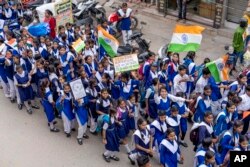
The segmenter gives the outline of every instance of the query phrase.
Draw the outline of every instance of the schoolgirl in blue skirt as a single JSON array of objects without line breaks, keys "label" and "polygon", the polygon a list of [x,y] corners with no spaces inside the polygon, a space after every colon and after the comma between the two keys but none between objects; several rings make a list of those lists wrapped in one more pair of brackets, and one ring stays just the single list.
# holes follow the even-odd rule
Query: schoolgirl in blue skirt
[{"label": "schoolgirl in blue skirt", "polygon": [[136,102],[135,95],[131,95],[129,98],[129,100],[127,100],[127,105],[129,109],[129,113],[127,121],[128,122],[128,126],[129,130],[134,130],[136,129],[135,122],[137,121],[138,117]]},{"label": "schoolgirl in blue skirt", "polygon": [[117,132],[118,136],[125,147],[127,152],[128,153],[132,152],[131,151],[128,145],[127,137],[129,133],[128,119],[129,115],[129,109],[127,105],[126,106],[126,101],[124,99],[120,99],[118,100],[117,115]]},{"label": "schoolgirl in blue skirt", "polygon": [[54,109],[55,103],[53,99],[53,95],[49,87],[50,85],[50,84],[49,80],[45,78],[46,79],[41,80],[40,91],[41,99],[41,103],[44,109],[44,111],[46,115],[49,125],[51,133],[52,132],[59,132],[59,128],[58,130],[54,125],[54,122],[55,118]]},{"label": "schoolgirl in blue skirt", "polygon": [[110,162],[110,160],[120,161],[119,160],[119,159],[116,155],[115,157],[115,152],[119,152],[119,139],[116,132],[115,128],[116,128],[115,122],[116,118],[116,110],[111,108],[109,111],[109,115],[107,118],[109,119],[104,119],[104,122],[102,128],[102,138],[103,143],[105,146],[106,151],[103,153],[103,157],[106,162]]},{"label": "schoolgirl in blue skirt", "polygon": [[31,114],[32,114],[33,111],[28,103],[28,101],[31,101],[31,104],[33,108],[39,109],[39,107],[38,106],[34,104],[34,97],[33,90],[30,84],[31,78],[31,77],[28,73],[28,72],[23,70],[22,66],[18,65],[17,67],[16,65],[16,72],[17,72],[14,77],[14,82],[18,89],[19,94],[21,102],[24,103],[24,104],[26,108],[28,113]]}]

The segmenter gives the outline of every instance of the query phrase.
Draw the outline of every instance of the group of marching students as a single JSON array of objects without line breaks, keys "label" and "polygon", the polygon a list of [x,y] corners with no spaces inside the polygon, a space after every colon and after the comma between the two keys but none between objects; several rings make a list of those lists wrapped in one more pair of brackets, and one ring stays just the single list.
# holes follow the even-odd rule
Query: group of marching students
[{"label": "group of marching students", "polygon": [[[83,145],[83,139],[88,139],[87,130],[94,135],[101,134],[102,141],[105,146],[105,151],[102,156],[106,162],[120,161],[115,152],[119,152],[120,145],[124,146],[132,165],[146,167],[150,166],[150,158],[154,157],[158,159],[162,167],[175,167],[185,162],[180,147],[187,147],[186,136],[190,125],[190,139],[194,145],[195,156],[194,167],[229,166],[229,150],[249,151],[249,141],[248,134],[250,115],[245,114],[250,110],[250,81],[248,68],[240,72],[235,81],[226,81],[218,84],[205,64],[212,61],[206,57],[203,64],[195,65],[196,52],[188,52],[185,58],[181,61],[178,53],[168,53],[167,57],[158,61],[156,55],[150,51],[145,61],[140,61],[140,69],[122,73],[115,73],[112,61],[103,48],[98,43],[96,30],[91,26],[86,25],[84,29],[68,23],[64,26],[59,26],[59,30],[55,40],[48,36],[32,37],[25,28],[21,29],[21,38],[16,38],[12,31],[5,28],[0,39],[0,79],[4,94],[19,110],[26,109],[29,115],[36,109],[43,107],[51,133],[60,131],[56,126],[57,120],[62,120],[64,134],[69,138],[77,122],[78,128],[77,143]],[[86,94],[85,98],[77,99],[73,97],[69,83],[74,80],[81,78]],[[79,38],[85,41],[85,48],[77,54],[71,44]],[[233,58],[229,56],[224,68],[234,69],[235,63]],[[103,21],[101,26],[109,33],[107,22]],[[132,146],[129,145],[130,139],[129,137],[132,133]]]}]

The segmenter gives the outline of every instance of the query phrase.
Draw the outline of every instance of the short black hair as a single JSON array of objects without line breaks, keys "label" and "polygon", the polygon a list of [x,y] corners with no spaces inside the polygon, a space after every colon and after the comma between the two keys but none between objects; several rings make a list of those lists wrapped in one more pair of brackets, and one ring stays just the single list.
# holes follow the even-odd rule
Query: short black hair
[{"label": "short black hair", "polygon": [[208,68],[204,68],[202,71],[203,76],[204,75],[207,75],[211,74],[210,70]]},{"label": "short black hair", "polygon": [[148,156],[144,155],[140,155],[137,159],[138,166],[141,167],[145,166],[148,162],[149,163],[150,160]]}]

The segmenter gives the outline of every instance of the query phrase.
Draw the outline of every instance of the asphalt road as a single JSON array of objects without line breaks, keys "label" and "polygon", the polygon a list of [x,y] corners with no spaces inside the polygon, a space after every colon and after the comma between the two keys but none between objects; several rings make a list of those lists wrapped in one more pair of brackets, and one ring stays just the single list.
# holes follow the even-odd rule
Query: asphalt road
[{"label": "asphalt road", "polygon": [[[11,104],[3,95],[2,91],[0,91],[0,119],[0,167],[81,167],[115,167],[113,166],[122,167],[130,166],[125,150],[121,145],[121,151],[116,155],[121,159],[120,162],[116,162],[106,163],[102,158],[102,154],[104,150],[104,146],[102,145],[100,136],[93,136],[90,134],[90,139],[84,141],[82,146],[78,146],[76,139],[76,131],[72,134],[71,138],[66,138],[63,132],[63,127],[60,119],[57,125],[61,131],[60,133],[50,133],[44,113],[42,110],[36,110],[32,115],[28,115],[25,109],[19,111],[16,104]],[[151,47],[153,51],[157,51],[160,47],[162,45],[169,42],[171,38],[173,28],[176,23],[172,20],[142,15],[140,13],[136,16],[140,19],[148,23],[143,29],[146,39],[151,40]],[[211,59],[215,59],[224,54],[224,45],[229,44],[231,39],[204,33],[201,49],[198,52],[197,62],[201,62],[206,57],[210,57]],[[187,134],[186,138],[189,148],[181,149],[184,155],[184,167],[192,167],[194,153],[192,150],[193,148],[189,141],[189,137]],[[158,161],[153,157],[152,162],[152,166],[159,166]]]}]

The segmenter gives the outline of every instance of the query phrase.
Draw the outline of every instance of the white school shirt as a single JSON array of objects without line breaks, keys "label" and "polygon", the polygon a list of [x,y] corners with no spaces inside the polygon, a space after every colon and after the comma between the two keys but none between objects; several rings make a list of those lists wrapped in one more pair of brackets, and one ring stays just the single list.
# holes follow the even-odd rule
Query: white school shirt
[{"label": "white school shirt", "polygon": [[246,111],[250,110],[250,97],[245,93],[246,94],[239,96],[242,98],[242,102],[239,104],[238,109],[240,111]]},{"label": "white school shirt", "polygon": [[195,80],[193,78],[189,79],[189,76],[186,74],[182,76],[178,74],[174,77],[173,83],[174,85],[174,94],[176,94],[178,92],[184,92],[184,94],[187,90],[187,82],[183,82],[179,83],[180,80],[188,78],[190,82],[191,81]]},{"label": "white school shirt", "polygon": [[181,102],[185,102],[187,100],[181,97],[177,97],[173,95],[169,94],[167,95],[166,99],[163,99],[160,95],[159,97],[157,93],[156,95],[155,93],[154,98],[156,104],[160,104],[161,99],[162,99],[164,103],[168,100],[168,97],[171,101],[175,102],[179,102],[177,101]]},{"label": "white school shirt", "polygon": [[202,76],[201,76],[196,83],[195,87],[195,91],[196,93],[200,93],[203,94],[204,88],[207,84],[208,86],[208,79],[206,79]]}]

